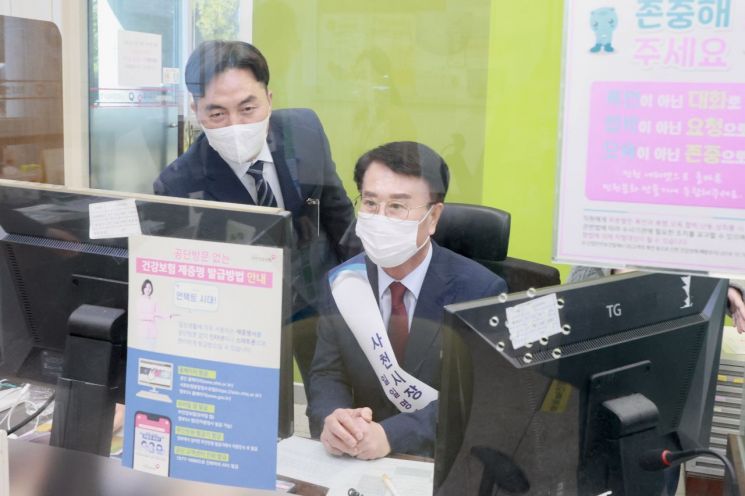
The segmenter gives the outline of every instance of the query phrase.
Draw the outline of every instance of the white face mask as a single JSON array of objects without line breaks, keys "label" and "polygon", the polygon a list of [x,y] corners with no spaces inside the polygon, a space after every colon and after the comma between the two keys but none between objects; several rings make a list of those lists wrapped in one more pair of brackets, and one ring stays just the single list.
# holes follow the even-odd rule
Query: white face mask
[{"label": "white face mask", "polygon": [[429,238],[421,245],[417,245],[418,226],[428,217],[431,207],[420,221],[409,220],[393,221],[382,215],[359,212],[356,226],[356,234],[361,240],[367,256],[377,265],[383,268],[389,268],[399,266],[417,253],[426,243]]},{"label": "white face mask", "polygon": [[241,124],[212,129],[201,126],[209,143],[226,162],[241,164],[254,160],[260,152],[266,140],[268,129],[269,115],[263,120],[255,123]]}]

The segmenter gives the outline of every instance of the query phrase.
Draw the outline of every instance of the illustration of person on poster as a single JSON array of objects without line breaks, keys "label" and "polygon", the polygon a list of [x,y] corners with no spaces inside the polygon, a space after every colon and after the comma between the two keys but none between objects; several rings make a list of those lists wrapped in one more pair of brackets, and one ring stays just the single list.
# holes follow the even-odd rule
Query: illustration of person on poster
[{"label": "illustration of person on poster", "polygon": [[141,286],[141,295],[138,302],[138,308],[139,334],[143,348],[148,349],[154,349],[157,343],[158,333],[157,321],[161,319],[171,319],[173,315],[161,311],[156,298],[153,298],[154,288],[151,279],[145,279]]}]

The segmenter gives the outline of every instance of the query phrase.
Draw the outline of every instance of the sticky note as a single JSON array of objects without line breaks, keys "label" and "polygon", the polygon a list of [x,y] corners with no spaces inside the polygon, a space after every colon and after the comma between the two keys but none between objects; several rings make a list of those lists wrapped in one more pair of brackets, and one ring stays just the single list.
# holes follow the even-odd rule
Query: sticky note
[{"label": "sticky note", "polygon": [[127,199],[94,203],[89,205],[89,235],[91,239],[126,237],[134,235],[142,234],[139,217],[137,211],[135,200],[131,198]]},{"label": "sticky note", "polygon": [[507,325],[513,348],[517,349],[539,340],[543,337],[548,337],[562,332],[556,295],[551,294],[506,308]]}]

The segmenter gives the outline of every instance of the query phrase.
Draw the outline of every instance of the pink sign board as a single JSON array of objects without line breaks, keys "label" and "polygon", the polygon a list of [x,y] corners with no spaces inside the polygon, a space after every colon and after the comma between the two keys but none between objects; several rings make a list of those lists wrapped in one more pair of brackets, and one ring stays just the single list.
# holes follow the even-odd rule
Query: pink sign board
[{"label": "pink sign board", "polygon": [[265,288],[273,288],[273,277],[271,272],[250,270],[235,268],[179,262],[138,257],[136,261],[136,270],[138,274],[158,275],[168,277],[173,277],[185,280],[196,280]]},{"label": "pink sign board", "polygon": [[723,84],[632,82],[597,82],[592,85],[591,95],[586,186],[587,197],[594,200],[652,203],[659,204],[745,208],[745,84]]},{"label": "pink sign board", "polygon": [[702,273],[738,279],[745,277],[745,50],[745,1],[725,0],[565,0],[564,50],[559,164],[553,260],[567,264]]}]

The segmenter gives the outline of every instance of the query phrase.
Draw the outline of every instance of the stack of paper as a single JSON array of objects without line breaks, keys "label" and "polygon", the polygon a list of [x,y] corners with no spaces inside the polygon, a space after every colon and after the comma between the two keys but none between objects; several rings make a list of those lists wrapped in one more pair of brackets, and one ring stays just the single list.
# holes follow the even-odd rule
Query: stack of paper
[{"label": "stack of paper", "polygon": [[391,496],[383,481],[383,475],[388,474],[398,494],[409,496],[432,496],[434,463],[387,458],[371,461],[364,461],[349,457],[337,457],[327,454],[320,442],[294,436],[280,442],[278,446],[277,474],[329,488],[328,496],[347,496],[349,489],[353,488],[365,496]]}]

